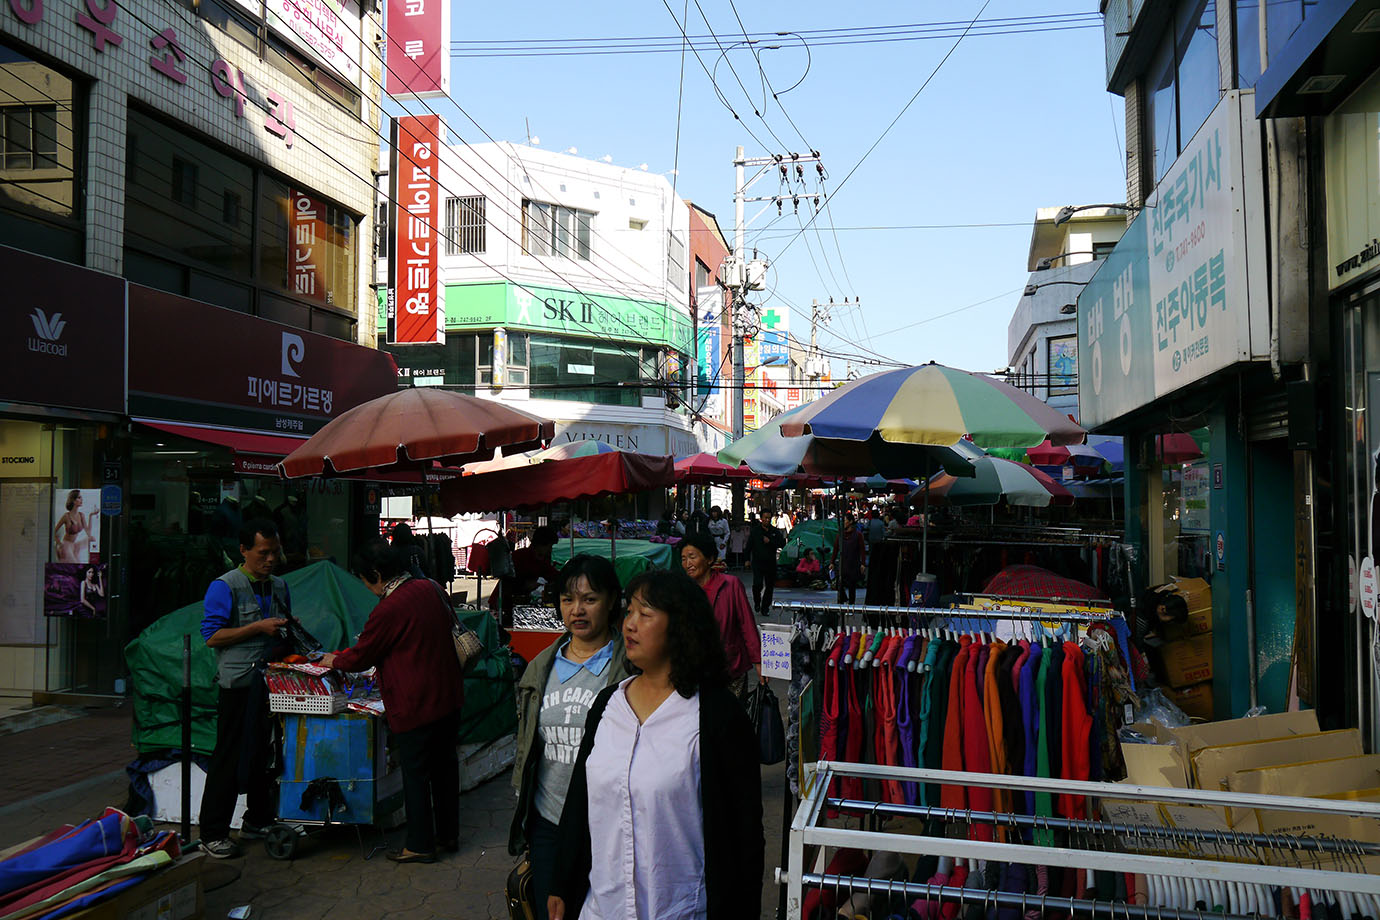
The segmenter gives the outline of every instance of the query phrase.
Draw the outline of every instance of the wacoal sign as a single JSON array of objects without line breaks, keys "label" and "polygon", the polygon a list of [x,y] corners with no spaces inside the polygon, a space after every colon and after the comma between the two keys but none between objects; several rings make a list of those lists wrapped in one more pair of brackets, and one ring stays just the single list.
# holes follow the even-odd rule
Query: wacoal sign
[{"label": "wacoal sign", "polygon": [[9,299],[15,305],[0,337],[0,366],[6,369],[0,377],[0,401],[121,414],[125,407],[124,367],[126,348],[126,307],[125,282],[121,278],[7,247],[0,247],[0,271],[10,284]]}]

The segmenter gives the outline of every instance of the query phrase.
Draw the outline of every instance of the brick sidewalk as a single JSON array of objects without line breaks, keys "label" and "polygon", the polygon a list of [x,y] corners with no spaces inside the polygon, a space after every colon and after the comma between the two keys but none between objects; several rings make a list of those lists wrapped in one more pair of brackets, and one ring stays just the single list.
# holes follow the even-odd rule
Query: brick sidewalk
[{"label": "brick sidewalk", "polygon": [[[131,741],[131,707],[125,706],[89,710],[81,717],[4,736],[5,757],[0,758],[0,808],[99,776],[123,769],[136,756]],[[110,804],[123,804],[123,798]]]}]

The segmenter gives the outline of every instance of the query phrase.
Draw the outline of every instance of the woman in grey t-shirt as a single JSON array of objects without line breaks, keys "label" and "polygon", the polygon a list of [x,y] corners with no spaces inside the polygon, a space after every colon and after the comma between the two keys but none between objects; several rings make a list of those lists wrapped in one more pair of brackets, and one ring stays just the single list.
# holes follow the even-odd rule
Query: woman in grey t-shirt
[{"label": "woman in grey t-shirt", "polygon": [[525,849],[530,853],[536,917],[546,918],[546,900],[554,867],[557,830],[590,705],[600,691],[630,675],[620,628],[622,615],[621,590],[614,568],[606,558],[577,554],[561,569],[557,581],[560,611],[567,633],[531,661],[517,687],[519,721],[513,783],[519,798],[510,831],[509,849],[515,856]]}]

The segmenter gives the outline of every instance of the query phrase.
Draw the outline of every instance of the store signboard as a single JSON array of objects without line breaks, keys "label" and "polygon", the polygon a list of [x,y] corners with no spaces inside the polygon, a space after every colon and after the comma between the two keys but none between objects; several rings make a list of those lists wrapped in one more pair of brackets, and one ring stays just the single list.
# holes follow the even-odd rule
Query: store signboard
[{"label": "store signboard", "polygon": [[0,247],[0,272],[8,281],[6,334],[0,337],[0,401],[117,413],[124,413],[124,388],[126,291],[124,279],[6,247]]},{"label": "store signboard", "polygon": [[699,393],[710,396],[717,396],[721,393],[720,380],[723,374],[724,357],[723,338],[721,334],[720,317],[724,304],[723,291],[717,284],[697,289],[696,308],[697,312],[698,364]]},{"label": "store signboard", "polygon": [[1200,460],[1183,466],[1181,476],[1179,530],[1184,533],[1207,534],[1210,526],[1209,501],[1211,487],[1208,461]]},{"label": "store signboard", "polygon": [[[387,353],[137,285],[129,284],[129,415],[145,418],[300,435],[315,433],[327,422],[356,405],[397,390],[397,367]],[[195,330],[197,347],[189,347],[188,330]],[[207,372],[208,362],[214,362],[215,373]]]},{"label": "store signboard", "polygon": [[359,3],[355,0],[243,0],[237,0],[239,6],[255,18],[263,17],[271,30],[285,39],[299,51],[330,68],[351,85],[359,86],[359,66],[361,19]]},{"label": "store signboard", "polygon": [[391,215],[388,258],[389,292],[386,307],[386,340],[388,344],[445,343],[445,309],[439,274],[439,188],[437,179],[438,157],[443,137],[440,115],[398,117],[392,121],[390,189]]},{"label": "store signboard", "polygon": [[[1330,288],[1335,289],[1380,268],[1380,197],[1372,191],[1380,187],[1380,146],[1375,142],[1380,129],[1380,73],[1369,79],[1322,122],[1327,226],[1328,278]],[[1367,194],[1357,194],[1359,189],[1372,190]]]},{"label": "store signboard", "polygon": [[582,419],[567,421],[556,420],[556,433],[551,442],[552,446],[589,440],[601,441],[621,450],[652,455],[682,456],[698,452],[700,448],[694,432],[665,425],[643,425]]},{"label": "store signboard", "polygon": [[1080,412],[1085,426],[1101,425],[1235,363],[1268,357],[1268,304],[1264,277],[1264,226],[1260,215],[1248,213],[1246,202],[1260,200],[1261,164],[1258,122],[1243,117],[1240,92],[1225,95],[1078,298]]},{"label": "store signboard", "polygon": [[330,239],[330,228],[325,219],[327,207],[323,201],[306,192],[292,188],[289,199],[289,238],[287,242],[287,254],[293,292],[300,297],[322,304],[328,303],[328,291],[323,274],[323,260],[328,258],[325,247]]},{"label": "store signboard", "polygon": [[386,63],[385,91],[393,98],[414,102],[416,98],[440,97],[449,95],[451,22],[450,0],[387,0],[385,25],[386,41],[385,59]]},{"label": "store signboard", "polygon": [[789,313],[786,309],[772,307],[764,310],[760,315],[761,333],[760,355],[762,365],[784,365],[789,363],[788,337]]}]

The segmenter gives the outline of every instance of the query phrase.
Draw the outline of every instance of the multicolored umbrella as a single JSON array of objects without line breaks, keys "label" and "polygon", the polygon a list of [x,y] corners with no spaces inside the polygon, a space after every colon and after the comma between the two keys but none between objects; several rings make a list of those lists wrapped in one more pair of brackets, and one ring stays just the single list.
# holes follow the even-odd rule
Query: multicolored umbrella
[{"label": "multicolored umbrella", "polygon": [[[1073,496],[1067,489],[1042,472],[1032,467],[996,457],[987,457],[975,462],[976,476],[970,479],[953,477],[943,473],[938,474],[930,480],[928,491],[930,497],[946,501],[954,505],[994,505],[1005,499],[1009,505],[1032,507],[1046,507],[1052,504],[1073,504]],[[912,499],[919,498],[919,494],[912,494]]]},{"label": "multicolored umbrella", "polygon": [[1107,459],[1095,448],[1087,444],[1079,444],[1064,446],[1057,446],[1046,440],[1036,447],[1028,449],[1027,455],[1031,464],[1043,466],[1060,466],[1069,464],[1092,467],[1099,466]]},{"label": "multicolored umbrella", "polygon": [[703,452],[681,458],[674,463],[675,479],[677,483],[698,485],[756,478],[754,472],[745,466],[722,463],[711,453]]},{"label": "multicolored umbrella", "polygon": [[604,441],[589,439],[585,439],[554,445],[531,455],[530,459],[534,462],[539,462],[551,460],[561,460],[619,452],[620,449]]},{"label": "multicolored umbrella", "polygon": [[1061,412],[1038,400],[1035,396],[992,377],[932,363],[873,374],[845,385],[806,406],[780,425],[782,434],[788,438],[811,434],[817,439],[865,442],[875,437],[889,444],[948,446],[966,437],[980,447],[1035,447],[1047,438],[1055,445],[1081,444],[1087,432]]},{"label": "multicolored umbrella", "polygon": [[890,445],[874,438],[862,443],[846,441],[822,441],[812,436],[784,437],[780,428],[806,410],[808,405],[777,415],[760,428],[748,434],[717,453],[718,460],[733,467],[743,463],[760,476],[791,476],[804,473],[830,478],[872,474],[901,478],[925,474],[940,468],[954,475],[971,475],[971,462],[982,456],[982,451],[964,439],[947,446]]}]

